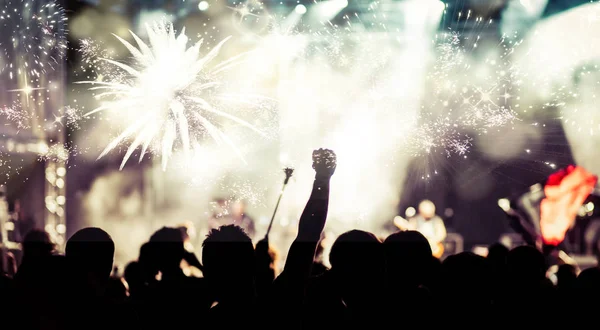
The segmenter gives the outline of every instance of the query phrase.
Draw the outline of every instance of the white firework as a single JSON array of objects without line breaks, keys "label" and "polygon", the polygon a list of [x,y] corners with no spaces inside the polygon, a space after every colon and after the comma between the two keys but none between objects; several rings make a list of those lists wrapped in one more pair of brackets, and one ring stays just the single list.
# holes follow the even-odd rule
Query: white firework
[{"label": "white firework", "polygon": [[1,0],[0,5],[0,51],[0,73],[7,71],[10,79],[14,79],[20,75],[26,75],[26,80],[33,79],[58,66],[59,60],[65,55],[67,47],[67,18],[63,8],[55,2],[51,0],[40,1],[36,0]]},{"label": "white firework", "polygon": [[219,75],[239,63],[243,54],[222,62],[209,69],[209,65],[218,55],[228,36],[203,56],[200,51],[202,40],[189,47],[184,28],[177,36],[171,23],[161,22],[146,26],[149,43],[145,42],[135,34],[131,33],[138,47],[115,35],[118,39],[130,52],[133,57],[133,64],[128,64],[109,59],[102,59],[120,70],[107,72],[102,81],[83,81],[78,83],[92,84],[91,90],[96,90],[100,92],[96,97],[105,101],[101,106],[86,114],[86,116],[104,110],[111,110],[119,113],[133,112],[135,121],[121,132],[104,150],[98,158],[102,157],[126,140],[132,140],[121,164],[121,169],[135,151],[140,148],[140,162],[149,150],[155,150],[162,155],[162,168],[165,169],[178,141],[187,156],[193,146],[199,144],[205,135],[212,137],[217,143],[225,143],[241,156],[234,143],[223,131],[213,119],[225,119],[250,129],[264,136],[262,132],[249,123],[234,115],[219,109],[213,100],[222,100],[234,102],[249,102],[224,93],[219,93]]},{"label": "white firework", "polygon": [[414,155],[427,155],[431,153],[445,154],[448,158],[454,155],[465,156],[470,150],[473,140],[470,135],[484,135],[490,131],[513,123],[519,119],[515,110],[519,108],[519,102],[513,95],[518,94],[523,74],[512,65],[510,57],[519,43],[509,42],[503,37],[492,54],[482,60],[475,60],[473,52],[480,40],[480,36],[463,37],[458,32],[447,32],[436,36],[436,58],[431,72],[427,77],[433,96],[425,101],[424,110],[420,117],[421,122],[413,134],[407,137],[407,147]]}]

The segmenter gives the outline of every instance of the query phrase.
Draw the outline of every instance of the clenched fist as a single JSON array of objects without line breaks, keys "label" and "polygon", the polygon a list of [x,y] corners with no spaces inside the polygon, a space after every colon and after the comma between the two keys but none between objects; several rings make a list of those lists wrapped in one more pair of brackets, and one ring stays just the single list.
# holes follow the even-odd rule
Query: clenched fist
[{"label": "clenched fist", "polygon": [[322,149],[314,150],[312,156],[313,160],[313,166],[312,166],[316,173],[317,178],[329,179],[334,173],[337,165],[336,154],[332,150],[326,149]]}]

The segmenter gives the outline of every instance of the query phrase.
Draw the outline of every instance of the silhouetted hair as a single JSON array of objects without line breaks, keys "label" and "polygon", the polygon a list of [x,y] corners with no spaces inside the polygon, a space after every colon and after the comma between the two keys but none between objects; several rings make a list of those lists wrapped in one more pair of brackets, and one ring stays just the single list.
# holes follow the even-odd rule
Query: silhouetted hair
[{"label": "silhouetted hair", "polygon": [[432,264],[431,262],[432,254],[431,246],[425,237],[420,233],[416,231],[402,231],[389,235],[384,242],[385,255],[386,259],[388,275],[388,280],[390,284],[394,282],[400,285],[415,285],[420,281],[424,281],[427,273]]},{"label": "silhouetted hair", "polygon": [[488,247],[488,253],[486,258],[489,264],[493,267],[494,271],[499,272],[504,272],[506,268],[507,260],[508,255],[510,250],[504,245],[500,243],[494,243]]},{"label": "silhouetted hair", "polygon": [[373,263],[384,262],[383,257],[384,255],[383,244],[376,236],[371,233],[359,230],[352,230],[342,234],[337,238],[332,246],[329,256],[329,260],[333,269],[339,268],[346,269],[356,268],[359,265],[369,268],[369,265]]},{"label": "silhouetted hair", "polygon": [[205,241],[203,242],[203,246],[213,243],[222,243],[226,242],[237,243],[250,243],[252,242],[250,238],[244,230],[244,229],[236,225],[225,225],[218,228],[211,229],[207,235]]},{"label": "silhouetted hair", "polygon": [[574,287],[577,277],[577,268],[573,265],[567,264],[563,264],[558,267],[556,274],[557,280],[557,287],[562,288],[560,289],[566,288],[570,288]]},{"label": "silhouetted hair", "polygon": [[156,242],[183,243],[184,239],[181,227],[179,228],[163,227],[156,231],[151,237],[149,242]]},{"label": "silhouetted hair", "polygon": [[504,262],[510,250],[506,246],[501,243],[494,243],[488,247],[488,253],[487,258],[492,259],[499,261],[503,259],[504,259]]},{"label": "silhouetted hair", "polygon": [[470,252],[462,252],[458,254],[449,256],[442,262],[442,267],[447,290],[446,294],[453,296],[458,300],[476,304],[484,302],[489,303],[492,274],[492,269],[489,262],[483,257]]},{"label": "silhouetted hair", "polygon": [[127,283],[131,286],[132,284],[134,285],[142,281],[142,272],[140,264],[136,261],[132,261],[125,267],[123,277]]},{"label": "silhouetted hair", "polygon": [[600,268],[596,267],[592,267],[582,271],[577,278],[577,286],[585,291],[589,296],[593,296],[600,292]]},{"label": "silhouetted hair", "polygon": [[420,233],[416,231],[402,231],[389,235],[384,242],[386,254],[391,257],[395,256],[396,257],[408,258],[412,259],[416,258],[429,260],[432,254],[431,246],[426,238]]},{"label": "silhouetted hair", "polygon": [[517,276],[524,280],[544,280],[547,269],[547,263],[542,253],[537,249],[531,246],[519,246],[510,251],[507,256],[507,268],[510,274]]},{"label": "silhouetted hair", "polygon": [[144,281],[151,281],[155,278],[158,273],[158,268],[157,261],[154,256],[155,253],[152,251],[153,247],[149,242],[142,244],[140,249],[140,253],[138,259],[138,261]]},{"label": "silhouetted hair", "polygon": [[255,258],[254,247],[252,241],[242,228],[236,225],[225,225],[210,231],[203,243],[202,262],[205,269],[205,276],[210,277],[215,276],[224,277],[248,275],[254,272]]},{"label": "silhouetted hair", "polygon": [[50,256],[54,249],[54,246],[48,233],[45,231],[37,229],[31,229],[25,236],[22,243],[24,256],[29,257],[35,257]]},{"label": "silhouetted hair", "polygon": [[99,277],[108,279],[111,275],[115,249],[115,245],[110,235],[102,229],[94,227],[88,227],[78,231],[67,241],[65,254],[71,265],[81,270],[95,273]]},{"label": "silhouetted hair", "polygon": [[141,263],[150,262],[150,261],[152,257],[151,248],[152,248],[151,243],[147,242],[141,245],[138,258],[138,262]]},{"label": "silhouetted hair", "polygon": [[154,233],[149,240],[149,248],[152,259],[154,259],[159,270],[179,268],[181,262],[184,256],[185,251],[184,242],[184,236],[182,230],[179,228],[163,227]]}]

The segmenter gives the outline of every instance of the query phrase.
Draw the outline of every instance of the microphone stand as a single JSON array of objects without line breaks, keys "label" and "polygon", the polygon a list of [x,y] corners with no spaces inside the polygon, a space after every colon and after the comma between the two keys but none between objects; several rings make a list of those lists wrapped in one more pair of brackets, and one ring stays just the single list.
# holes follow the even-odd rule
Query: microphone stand
[{"label": "microphone stand", "polygon": [[281,200],[285,189],[293,173],[294,169],[292,168],[286,168],[285,167],[284,172],[286,176],[281,190],[271,219],[265,236],[265,240],[268,240],[268,236],[272,228],[273,223],[279,206]]}]

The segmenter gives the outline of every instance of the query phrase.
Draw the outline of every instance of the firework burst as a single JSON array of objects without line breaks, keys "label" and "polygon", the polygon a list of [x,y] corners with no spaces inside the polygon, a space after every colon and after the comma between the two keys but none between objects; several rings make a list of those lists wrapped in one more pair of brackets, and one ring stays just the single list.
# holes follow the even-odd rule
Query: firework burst
[{"label": "firework burst", "polygon": [[30,128],[30,118],[28,114],[24,111],[20,103],[16,102],[11,103],[13,104],[8,105],[4,105],[0,106],[0,118],[4,118],[14,125],[19,129],[26,129]]},{"label": "firework burst", "polygon": [[430,92],[434,96],[427,99],[420,117],[422,124],[418,125],[415,133],[410,136],[408,146],[415,155],[441,153],[448,157],[453,155],[465,156],[469,151],[473,141],[472,136],[486,134],[492,129],[511,124],[518,119],[515,109],[519,108],[519,102],[515,97],[520,87],[523,74],[511,63],[510,57],[520,42],[507,41],[503,36],[493,53],[482,59],[474,61],[475,52],[481,40],[479,35],[466,37],[455,31],[449,31],[436,36],[435,43],[436,59],[430,73],[427,77]]},{"label": "firework burst", "polygon": [[171,23],[160,22],[147,27],[148,44],[131,32],[137,47],[119,37],[115,36],[130,52],[133,57],[133,64],[128,64],[110,59],[102,59],[119,70],[104,75],[103,81],[83,81],[79,83],[92,84],[90,89],[101,92],[96,97],[105,101],[101,106],[89,112],[86,116],[105,110],[111,110],[120,113],[127,112],[135,118],[134,122],[125,129],[104,149],[99,158],[104,156],[127,139],[132,141],[121,163],[121,169],[137,148],[141,148],[140,161],[148,151],[158,151],[162,157],[162,167],[165,169],[177,143],[181,145],[183,153],[188,155],[193,146],[198,145],[204,136],[209,136],[217,142],[226,144],[241,156],[233,141],[222,130],[217,120],[224,119],[254,131],[261,135],[265,135],[251,124],[228,112],[218,109],[219,101],[248,103],[259,97],[250,95],[237,96],[220,92],[219,88],[222,84],[219,75],[240,63],[243,54],[208,68],[218,55],[223,45],[229,38],[224,39],[202,57],[200,52],[202,39],[188,48],[188,38],[183,29],[177,36]]},{"label": "firework burst", "polygon": [[0,73],[7,71],[11,80],[21,75],[25,75],[28,79],[38,77],[49,69],[53,70],[64,55],[67,47],[67,32],[66,28],[67,18],[62,7],[51,0],[40,1],[32,0],[2,0],[0,4],[0,53]]}]

